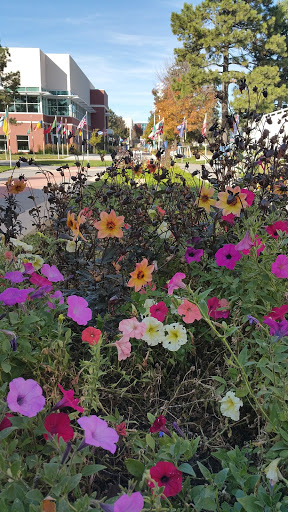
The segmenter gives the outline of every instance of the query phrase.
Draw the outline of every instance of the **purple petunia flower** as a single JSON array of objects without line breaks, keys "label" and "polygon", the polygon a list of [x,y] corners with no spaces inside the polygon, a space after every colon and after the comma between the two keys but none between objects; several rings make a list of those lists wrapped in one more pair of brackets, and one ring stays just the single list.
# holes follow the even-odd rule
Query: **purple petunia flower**
[{"label": "purple petunia flower", "polygon": [[16,304],[24,303],[28,297],[29,293],[34,292],[34,288],[21,289],[10,287],[3,291],[0,295],[0,299],[4,304],[8,306],[12,306]]},{"label": "purple petunia flower", "polygon": [[234,269],[235,266],[237,261],[239,261],[242,257],[241,253],[237,250],[233,244],[225,244],[223,247],[218,250],[215,254],[216,262],[218,266],[223,266],[229,269]]},{"label": "purple petunia flower", "polygon": [[92,445],[97,447],[101,447],[109,451],[114,454],[116,450],[116,444],[119,438],[118,434],[113,428],[109,427],[106,421],[101,419],[95,415],[89,416],[83,416],[77,420],[78,424],[84,429],[85,435],[84,444],[81,443],[79,448],[88,445]]},{"label": "purple petunia flower", "polygon": [[7,396],[7,401],[9,409],[13,412],[17,412],[25,416],[29,417],[33,417],[44,408],[45,404],[45,399],[42,393],[42,389],[39,384],[35,381],[31,379],[26,380],[21,377],[12,380],[9,384],[9,392]]},{"label": "purple petunia flower", "polygon": [[142,512],[144,505],[144,500],[140,492],[135,492],[130,496],[126,494],[122,495],[113,505],[105,504],[100,504],[101,509],[105,512]]},{"label": "purple petunia flower", "polygon": [[7,272],[4,277],[4,279],[10,280],[10,282],[14,283],[18,283],[23,282],[23,281],[28,278],[23,277],[23,276],[22,272],[18,271],[10,271],[12,272]]},{"label": "purple petunia flower", "polygon": [[52,282],[55,282],[64,281],[64,277],[60,272],[55,265],[49,266],[51,265],[45,264],[43,264],[41,269],[41,273],[46,277]]},{"label": "purple petunia flower", "polygon": [[42,286],[36,290],[30,296],[31,299],[36,299],[41,298],[52,290],[52,286],[50,285],[44,285],[46,286]]},{"label": "purple petunia flower", "polygon": [[280,322],[276,322],[276,321],[270,318],[264,318],[266,319],[262,322],[270,327],[270,335],[272,336],[276,336],[278,340],[285,336],[288,336],[288,320],[284,319]]},{"label": "purple petunia flower", "polygon": [[247,318],[249,322],[250,325],[253,325],[253,323],[258,324],[260,324],[259,320],[254,317],[251,315],[247,314]]},{"label": "purple petunia flower", "polygon": [[201,259],[203,255],[203,249],[197,249],[191,246],[189,247],[187,247],[185,254],[185,259],[188,264],[192,262],[193,261],[200,262]]},{"label": "purple petunia flower", "polygon": [[[64,300],[62,292],[60,290],[56,291],[48,297],[51,299],[54,298],[54,299],[58,299],[57,302],[59,305],[64,303]],[[49,301],[47,303],[49,308],[52,309],[56,309],[56,305]]]},{"label": "purple petunia flower", "polygon": [[288,278],[288,257],[282,254],[277,256],[276,260],[272,263],[271,268],[272,273],[278,278]]},{"label": "purple petunia flower", "polygon": [[73,320],[79,325],[85,325],[91,320],[92,316],[92,312],[88,305],[87,301],[83,298],[75,295],[72,295],[67,298],[68,309],[67,316]]}]

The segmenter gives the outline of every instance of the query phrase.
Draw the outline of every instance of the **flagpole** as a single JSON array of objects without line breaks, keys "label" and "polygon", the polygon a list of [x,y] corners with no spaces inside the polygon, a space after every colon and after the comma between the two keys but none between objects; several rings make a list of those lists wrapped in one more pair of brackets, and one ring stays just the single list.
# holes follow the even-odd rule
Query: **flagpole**
[{"label": "flagpole", "polygon": [[88,114],[86,110],[86,125],[87,131],[86,129],[87,144],[87,159],[89,156],[88,141]]}]

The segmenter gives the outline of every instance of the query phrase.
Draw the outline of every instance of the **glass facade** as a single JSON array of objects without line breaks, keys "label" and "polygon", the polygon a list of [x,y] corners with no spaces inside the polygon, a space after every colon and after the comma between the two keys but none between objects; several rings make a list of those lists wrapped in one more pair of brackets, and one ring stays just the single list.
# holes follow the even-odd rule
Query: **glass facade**
[{"label": "glass facade", "polygon": [[35,96],[21,95],[21,97],[14,100],[14,101],[9,107],[9,112],[24,112],[39,113],[40,111],[40,98],[39,96]]},{"label": "glass facade", "polygon": [[69,100],[64,99],[60,99],[48,98],[49,99],[43,98],[43,114],[49,115],[64,116],[64,115],[69,116]]},{"label": "glass facade", "polygon": [[4,152],[7,147],[7,140],[5,135],[0,135],[0,149],[1,153],[2,151]]}]

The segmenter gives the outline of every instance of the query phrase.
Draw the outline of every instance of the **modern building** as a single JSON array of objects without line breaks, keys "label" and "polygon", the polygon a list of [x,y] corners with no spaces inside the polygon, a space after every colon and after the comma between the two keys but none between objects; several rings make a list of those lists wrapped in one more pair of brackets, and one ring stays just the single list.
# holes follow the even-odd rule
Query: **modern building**
[{"label": "modern building", "polygon": [[[46,54],[39,48],[9,48],[10,56],[5,72],[20,71],[20,86],[18,90],[20,96],[9,107],[9,118],[15,118],[9,123],[11,152],[36,151],[43,150],[47,144],[71,144],[82,146],[83,140],[89,139],[93,128],[105,132],[108,127],[108,96],[104,89],[96,89],[81,69],[69,54]],[[0,151],[5,149],[6,139],[1,126],[0,131]],[[87,112],[87,123],[81,131],[77,130],[77,126]],[[43,133],[52,126],[55,119],[59,130],[57,134],[55,129],[49,133]]]}]

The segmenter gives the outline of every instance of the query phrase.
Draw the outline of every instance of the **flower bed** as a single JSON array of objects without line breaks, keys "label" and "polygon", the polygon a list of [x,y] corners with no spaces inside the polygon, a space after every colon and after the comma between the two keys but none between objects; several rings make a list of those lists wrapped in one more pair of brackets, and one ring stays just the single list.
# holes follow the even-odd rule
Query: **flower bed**
[{"label": "flower bed", "polygon": [[[287,301],[288,258],[287,188],[283,175],[283,147],[271,169],[269,157],[264,162],[264,173],[246,172],[248,168],[258,170],[258,155],[253,152],[239,176],[227,172],[227,162],[222,159],[218,165],[190,174],[152,162],[144,166],[134,163],[128,155],[96,178],[96,183],[86,188],[87,170],[79,167],[79,175],[69,184],[47,184],[48,200],[51,206],[51,228],[24,241],[13,238],[1,246],[1,267],[0,440],[0,510],[40,511],[103,510],[108,512],[167,511],[262,511],[287,510],[286,467],[288,448],[287,409],[286,403],[288,340]],[[7,193],[16,195],[25,184],[9,180]]]}]

